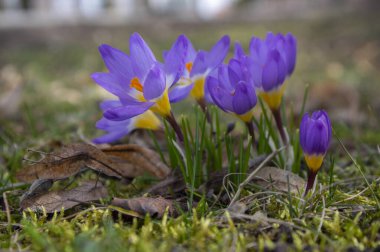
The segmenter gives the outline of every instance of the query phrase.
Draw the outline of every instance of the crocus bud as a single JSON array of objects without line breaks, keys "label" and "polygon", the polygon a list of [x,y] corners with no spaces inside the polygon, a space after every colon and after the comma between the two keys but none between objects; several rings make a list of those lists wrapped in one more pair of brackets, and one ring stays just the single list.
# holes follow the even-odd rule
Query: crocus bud
[{"label": "crocus bud", "polygon": [[319,111],[315,111],[311,116],[309,114],[305,114],[302,119],[300,127],[300,143],[304,153],[306,163],[309,169],[308,181],[306,189],[306,192],[312,188],[315,180],[316,175],[320,168],[322,164],[328,148],[330,143],[331,135],[332,130],[330,121],[328,115],[323,109]]}]

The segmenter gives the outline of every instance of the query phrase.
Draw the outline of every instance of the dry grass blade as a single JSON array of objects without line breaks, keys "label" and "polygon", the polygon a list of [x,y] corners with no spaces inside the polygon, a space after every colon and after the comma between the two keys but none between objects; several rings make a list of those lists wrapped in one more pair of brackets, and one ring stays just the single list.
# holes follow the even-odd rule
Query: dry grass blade
[{"label": "dry grass blade", "polygon": [[380,203],[371,185],[368,181],[366,177],[363,172],[361,167],[357,162],[352,156],[343,143],[336,133],[334,128],[331,129],[333,129],[333,133],[334,135],[337,139],[339,143],[348,156],[351,160],[355,166],[359,171],[361,175],[366,183],[369,189],[370,189],[373,196],[376,201],[377,207],[379,210],[380,208]]},{"label": "dry grass blade", "polygon": [[238,189],[230,203],[228,207],[229,208],[237,201],[243,188],[249,183],[250,183],[255,176],[266,164],[268,162],[275,156],[287,147],[288,146],[284,146],[274,151],[269,155],[267,157],[249,176],[239,185]]},{"label": "dry grass blade", "polygon": [[126,199],[114,198],[111,203],[112,206],[120,207],[124,209],[131,210],[140,214],[144,215],[148,214],[155,217],[162,218],[167,209],[169,215],[175,215],[176,213],[173,201],[165,199],[161,197],[155,198],[141,197],[136,198]]},{"label": "dry grass blade", "polygon": [[95,181],[88,181],[77,187],[70,190],[64,191],[52,191],[45,194],[41,194],[36,196],[28,197],[24,199],[20,202],[20,205],[23,210],[29,208],[33,211],[38,211],[44,208],[47,213],[52,213],[55,211],[59,211],[63,209],[69,209],[79,204],[97,200],[107,197],[108,195],[106,188],[100,183],[96,183]]}]

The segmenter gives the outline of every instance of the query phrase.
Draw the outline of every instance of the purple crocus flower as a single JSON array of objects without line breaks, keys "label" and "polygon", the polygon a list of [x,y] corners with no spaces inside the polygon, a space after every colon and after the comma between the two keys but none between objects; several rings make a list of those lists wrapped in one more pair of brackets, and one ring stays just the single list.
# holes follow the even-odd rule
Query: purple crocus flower
[{"label": "purple crocus flower", "polygon": [[[287,76],[289,76],[294,70],[296,58],[296,39],[290,33],[285,36],[279,33],[279,34],[268,33],[266,39],[261,39],[256,37],[252,37],[249,47],[250,56],[247,62],[248,68],[250,70],[255,86],[260,92],[261,96],[271,109],[276,109],[280,106],[284,90],[284,86],[283,84]],[[236,44],[235,57],[241,57],[242,51],[239,44]]]},{"label": "purple crocus flower", "polygon": [[[140,128],[145,129],[156,130],[161,128],[161,122],[154,113],[148,110],[141,114],[132,118],[120,121],[113,121],[103,117],[96,123],[96,128],[109,132],[104,135],[94,139],[93,142],[97,144],[108,143],[114,142],[129,134],[132,130]],[[106,100],[100,104],[100,108],[101,108],[103,112],[111,108],[118,107],[122,106],[121,102],[117,100]]]},{"label": "purple crocus flower", "polygon": [[307,186],[306,191],[310,190],[313,186],[316,175],[322,164],[330,143],[332,130],[331,123],[327,113],[323,110],[313,112],[311,116],[307,113],[303,117],[300,126],[300,143],[302,148],[304,152],[306,162],[309,169],[309,177]]},{"label": "purple crocus flower", "polygon": [[209,76],[206,80],[206,86],[214,103],[219,107],[226,112],[235,114],[236,115],[245,122],[250,122],[253,116],[252,109],[257,104],[257,98],[248,70],[243,62],[236,59],[231,59],[227,65],[224,64],[219,67],[216,76]]},{"label": "purple crocus flower", "polygon": [[305,157],[308,167],[315,172],[318,171],[322,163],[330,142],[331,136],[331,124],[328,115],[324,110],[313,112],[311,116],[307,113],[303,116],[300,126],[300,143],[303,150],[305,154]]},{"label": "purple crocus flower", "polygon": [[168,91],[171,86],[178,81],[184,67],[184,60],[187,49],[187,40],[183,35],[179,36],[177,40],[173,45],[167,56],[167,61],[163,64],[157,61],[154,55],[146,43],[138,33],[133,33],[130,38],[130,56],[108,45],[103,45],[99,47],[99,51],[109,71],[108,73],[96,73],[92,74],[92,79],[105,89],[119,98],[120,102],[120,106],[110,108],[104,112],[104,117],[110,120],[117,121],[122,121],[141,114],[150,109],[152,111],[164,117],[171,116],[171,108],[169,100]]},{"label": "purple crocus flower", "polygon": [[[175,120],[172,115],[168,92],[171,86],[177,82],[185,66],[185,57],[187,52],[188,42],[184,35],[179,36],[168,53],[164,64],[157,61],[151,50],[142,38],[138,33],[133,33],[130,38],[130,56],[119,50],[108,45],[101,45],[99,48],[100,53],[109,71],[108,73],[95,73],[91,75],[92,79],[105,89],[119,98],[119,102],[118,106],[110,106],[104,112],[104,117],[109,125],[109,121],[118,121],[126,123],[128,119],[141,115],[149,110],[169,120],[171,124],[176,124]],[[139,128],[151,128],[151,124],[155,125],[155,123],[148,120],[143,120],[144,124],[139,124]],[[182,134],[176,125],[177,130],[176,132],[180,140],[182,139]]]},{"label": "purple crocus flower", "polygon": [[[252,37],[249,47],[250,54],[246,62],[248,68],[255,87],[259,94],[269,107],[271,110],[276,122],[283,143],[287,144],[288,141],[283,126],[281,116],[279,109],[282,101],[282,97],[285,89],[284,83],[287,77],[290,76],[294,69],[296,61],[296,51],[297,43],[295,37],[289,33],[285,36],[279,33],[275,35],[269,32],[264,40],[256,37]],[[238,43],[235,50],[235,57],[240,58],[243,52]]]},{"label": "purple crocus flower", "polygon": [[[179,80],[177,85],[174,86],[170,91],[169,96],[170,102],[177,102],[187,97],[189,93],[199,103],[203,103],[206,95],[204,86],[206,77],[223,62],[228,52],[230,43],[229,36],[225,35],[215,44],[209,52],[201,50],[200,51],[196,51],[190,41],[186,38],[188,46],[185,61],[185,67]],[[167,62],[168,57],[164,54],[165,62]]]}]

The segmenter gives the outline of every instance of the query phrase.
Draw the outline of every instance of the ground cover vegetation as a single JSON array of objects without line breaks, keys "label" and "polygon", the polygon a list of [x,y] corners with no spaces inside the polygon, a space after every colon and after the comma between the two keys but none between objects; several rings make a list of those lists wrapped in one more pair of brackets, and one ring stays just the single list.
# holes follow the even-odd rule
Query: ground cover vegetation
[{"label": "ground cover vegetation", "polygon": [[[84,51],[74,45],[39,50],[22,49],[12,52],[12,59],[2,54],[3,64],[1,79],[14,83],[26,81],[20,105],[14,104],[20,116],[3,115],[0,134],[1,150],[1,231],[1,247],[19,250],[79,251],[129,250],[142,251],[195,250],[225,251],[266,250],[361,250],[375,248],[379,245],[379,198],[378,167],[380,158],[377,109],[370,97],[370,88],[364,85],[354,91],[368,98],[365,111],[359,103],[359,112],[343,119],[334,115],[337,105],[317,103],[319,90],[315,87],[321,71],[332,81],[370,78],[373,83],[379,78],[367,64],[377,65],[376,59],[361,63],[375,47],[375,38],[359,29],[351,28],[344,36],[365,37],[355,45],[357,59],[343,66],[325,59],[318,61],[318,56],[325,48],[306,56],[309,47],[313,49],[320,47],[302,26],[266,24],[281,32],[291,30],[293,35],[266,34],[265,27],[257,29],[260,36],[251,38],[253,28],[244,26],[214,27],[215,37],[201,44],[202,31],[188,31],[188,37],[171,35],[171,39],[147,44],[139,34],[131,32],[130,42],[122,45],[116,39],[109,45],[131,49],[126,54],[108,45],[102,45],[99,49],[106,68],[95,50]],[[339,92],[350,95],[351,90],[340,86],[337,95],[329,83],[322,93],[330,100],[339,100]],[[106,94],[87,77],[95,70],[92,79],[114,96]],[[314,22],[309,24],[321,29],[327,24]],[[107,132],[102,135],[93,125],[98,120],[96,126]],[[29,63],[31,58],[39,58],[38,62]],[[340,53],[332,61],[345,56]],[[154,56],[166,50],[162,57]],[[339,114],[347,113],[344,106]],[[311,61],[318,67],[312,70]],[[242,44],[230,43],[238,39]]]}]

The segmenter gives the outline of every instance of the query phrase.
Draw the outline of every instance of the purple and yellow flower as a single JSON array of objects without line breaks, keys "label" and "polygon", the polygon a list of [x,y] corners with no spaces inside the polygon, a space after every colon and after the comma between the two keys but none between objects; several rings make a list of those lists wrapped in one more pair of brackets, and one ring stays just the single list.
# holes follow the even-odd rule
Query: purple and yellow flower
[{"label": "purple and yellow flower", "polygon": [[252,108],[257,104],[257,99],[255,91],[247,70],[244,64],[240,61],[232,58],[227,65],[224,64],[219,67],[216,76],[209,76],[206,81],[207,88],[214,103],[223,110],[228,113],[233,113],[245,122],[251,122],[253,114]]},{"label": "purple and yellow flower", "polygon": [[254,134],[254,128],[252,123],[253,109],[257,102],[257,98],[254,87],[247,68],[243,62],[236,59],[231,59],[227,65],[223,64],[218,67],[217,71],[213,72],[211,76],[207,77],[206,82],[206,87],[214,103],[225,112],[234,114],[243,121],[244,121],[252,138],[254,143],[255,139]]},{"label": "purple and yellow flower", "polygon": [[305,114],[302,119],[300,126],[300,143],[304,153],[306,163],[309,169],[309,179],[306,191],[312,188],[314,183],[315,177],[320,168],[322,164],[330,143],[332,131],[331,123],[327,113],[323,110],[313,112],[311,116],[309,114]]},{"label": "purple and yellow flower", "polygon": [[264,100],[272,110],[278,109],[281,103],[285,87],[283,84],[287,76],[290,76],[294,70],[296,61],[296,39],[290,33],[285,36],[281,34],[273,35],[275,34],[269,32],[265,40],[259,39],[261,38],[252,37],[249,47],[250,54],[249,67],[256,87],[260,92],[260,94]]},{"label": "purple and yellow flower", "polygon": [[[142,114],[149,110],[165,118],[172,117],[171,107],[169,99],[169,88],[178,81],[185,65],[185,58],[188,46],[187,41],[184,35],[179,36],[167,54],[164,64],[157,61],[151,50],[142,38],[138,33],[133,33],[130,38],[130,56],[119,50],[108,45],[103,45],[99,47],[100,53],[109,71],[108,73],[96,73],[92,74],[92,79],[105,89],[119,98],[119,106],[109,107],[104,113],[104,118],[113,121],[124,121]],[[139,125],[145,128],[149,128],[152,122],[145,120],[146,125]]]},{"label": "purple and yellow flower", "polygon": [[[200,51],[196,51],[190,41],[186,38],[188,46],[185,61],[185,67],[178,82],[178,84],[173,87],[169,94],[170,102],[177,102],[187,97],[189,93],[198,103],[204,103],[205,95],[207,98],[207,93],[205,93],[205,80],[207,76],[223,62],[228,52],[230,43],[229,36],[225,35],[215,44],[209,52],[201,50]],[[168,56],[164,56],[166,62]]]},{"label": "purple and yellow flower", "polygon": [[[161,128],[161,123],[158,118],[152,111],[148,110],[141,114],[132,118],[120,121],[113,121],[103,117],[96,123],[96,127],[108,132],[104,135],[94,139],[93,142],[97,144],[108,143],[114,142],[118,140],[127,135],[135,129],[145,129],[156,130]],[[104,112],[111,108],[122,106],[121,102],[117,100],[108,100],[101,103],[100,106],[103,112]]]},{"label": "purple and yellow flower", "polygon": [[[284,83],[287,77],[291,75],[295,68],[297,43],[295,37],[289,33],[285,36],[279,33],[279,34],[268,33],[265,39],[261,39],[256,37],[252,37],[249,47],[250,54],[246,63],[254,83],[255,87],[259,94],[269,107],[273,114],[283,142],[286,145],[288,141],[282,123],[281,115],[279,109],[285,88]],[[244,53],[238,43],[235,52],[235,57],[240,57]]]}]

